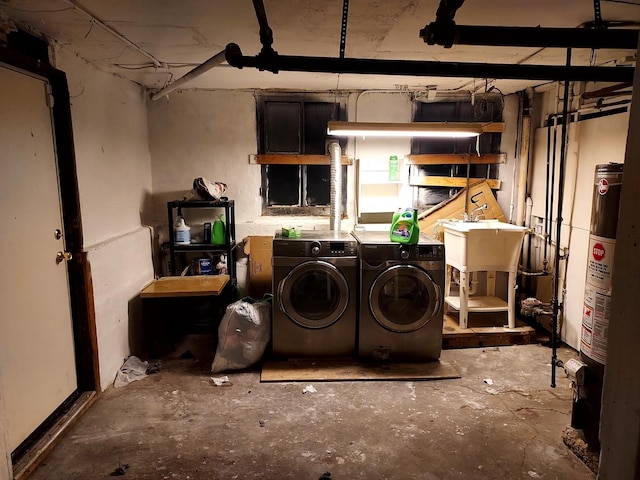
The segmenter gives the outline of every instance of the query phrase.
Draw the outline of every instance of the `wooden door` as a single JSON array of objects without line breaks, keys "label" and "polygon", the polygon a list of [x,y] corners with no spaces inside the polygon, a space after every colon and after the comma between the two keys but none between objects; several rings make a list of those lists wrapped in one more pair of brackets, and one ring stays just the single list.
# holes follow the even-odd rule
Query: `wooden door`
[{"label": "wooden door", "polygon": [[50,109],[48,105],[47,82],[24,73],[0,66],[0,169],[0,243],[4,257],[0,274],[0,367],[2,374],[8,447],[11,452],[20,444],[77,389],[77,379],[66,261],[56,261],[57,252],[65,252],[65,245],[55,150]]}]

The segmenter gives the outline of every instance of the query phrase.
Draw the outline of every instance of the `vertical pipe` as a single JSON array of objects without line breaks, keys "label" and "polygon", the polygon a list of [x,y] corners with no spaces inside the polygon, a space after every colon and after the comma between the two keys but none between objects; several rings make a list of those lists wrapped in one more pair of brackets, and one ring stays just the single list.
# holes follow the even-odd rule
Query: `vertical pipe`
[{"label": "vertical pipe", "polygon": [[[547,124],[548,128],[547,135],[547,167],[545,187],[545,205],[544,228],[544,232],[545,236],[544,241],[544,253],[543,258],[546,262],[547,255],[548,241],[549,230],[548,227],[549,209],[550,211],[549,202],[550,174],[551,156],[551,122],[552,118],[549,114]],[[545,267],[546,270],[546,264]]]},{"label": "vertical pipe", "polygon": [[[553,221],[552,216],[554,204],[556,167],[557,151],[557,116],[554,116],[554,124],[553,145],[551,169],[550,199],[549,210],[549,215],[547,219],[548,227],[548,233],[547,242],[550,247],[553,242],[553,238],[552,234],[553,228]],[[562,128],[565,128],[564,122]]]},{"label": "vertical pipe", "polygon": [[330,165],[331,169],[330,180],[331,180],[330,189],[330,229],[333,231],[339,231],[341,227],[342,187],[342,177],[341,154],[341,150],[340,145],[336,142],[331,142],[328,147],[331,161]]},{"label": "vertical pipe", "polygon": [[523,225],[525,222],[526,206],[526,196],[529,161],[530,129],[531,125],[531,119],[530,115],[523,115],[522,122],[522,133],[519,156],[519,167],[516,215],[516,225]]},{"label": "vertical pipe", "polygon": [[[565,175],[566,152],[568,121],[569,123],[568,113],[569,81],[565,81],[564,87],[562,137],[559,171],[558,192],[557,222],[556,229],[556,243],[554,265],[554,287],[553,310],[553,317],[551,337],[552,357],[551,387],[555,389],[556,385],[557,348],[556,342],[559,311],[557,285],[560,260],[560,243],[562,224],[562,213]],[[570,66],[571,58],[571,49],[567,49],[566,62],[567,66]]]}]

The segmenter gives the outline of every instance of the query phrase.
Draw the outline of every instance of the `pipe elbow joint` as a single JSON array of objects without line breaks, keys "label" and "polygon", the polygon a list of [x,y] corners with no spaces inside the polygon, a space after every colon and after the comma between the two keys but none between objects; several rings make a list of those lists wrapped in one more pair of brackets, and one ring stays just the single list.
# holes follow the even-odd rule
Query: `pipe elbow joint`
[{"label": "pipe elbow joint", "polygon": [[233,43],[229,43],[225,48],[225,59],[229,65],[238,68],[243,69],[242,58],[242,52],[238,44]]},{"label": "pipe elbow joint", "polygon": [[455,37],[455,21],[451,20],[438,20],[425,26],[419,33],[424,42],[430,45],[440,45],[450,49],[454,43]]}]

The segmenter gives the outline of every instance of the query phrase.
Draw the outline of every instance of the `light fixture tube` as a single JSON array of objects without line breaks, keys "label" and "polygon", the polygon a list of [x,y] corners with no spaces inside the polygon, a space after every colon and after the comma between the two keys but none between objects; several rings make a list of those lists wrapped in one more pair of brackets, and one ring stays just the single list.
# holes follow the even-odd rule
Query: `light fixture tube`
[{"label": "light fixture tube", "polygon": [[327,131],[328,135],[341,136],[386,137],[435,137],[464,138],[477,137],[483,132],[482,124],[478,123],[450,122],[423,122],[401,123],[369,122],[351,122],[329,121]]}]

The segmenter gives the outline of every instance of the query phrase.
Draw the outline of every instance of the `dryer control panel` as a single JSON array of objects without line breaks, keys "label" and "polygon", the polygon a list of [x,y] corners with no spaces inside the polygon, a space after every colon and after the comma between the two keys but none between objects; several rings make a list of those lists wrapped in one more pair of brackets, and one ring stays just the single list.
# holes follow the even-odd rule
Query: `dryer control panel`
[{"label": "dryer control panel", "polygon": [[444,245],[422,245],[418,244],[416,247],[417,253],[417,258],[420,260],[431,260],[435,261],[440,260],[444,260],[445,257],[444,252]]},{"label": "dryer control panel", "polygon": [[347,257],[356,257],[358,252],[358,245],[356,239],[341,239],[343,238],[330,239],[316,238],[286,239],[275,237],[273,244],[273,257],[309,257],[313,258],[318,257],[328,258]]}]

